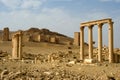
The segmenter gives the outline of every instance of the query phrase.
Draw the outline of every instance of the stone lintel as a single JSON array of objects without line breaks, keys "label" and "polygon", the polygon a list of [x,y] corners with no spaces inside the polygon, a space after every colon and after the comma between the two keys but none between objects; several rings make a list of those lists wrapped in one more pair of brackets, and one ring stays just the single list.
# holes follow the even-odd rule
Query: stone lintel
[{"label": "stone lintel", "polygon": [[86,22],[85,23],[81,23],[81,27],[83,27],[87,26],[87,27],[91,25],[95,25],[107,23],[111,23],[112,21],[112,19],[111,18],[107,18],[107,19],[98,20]]}]

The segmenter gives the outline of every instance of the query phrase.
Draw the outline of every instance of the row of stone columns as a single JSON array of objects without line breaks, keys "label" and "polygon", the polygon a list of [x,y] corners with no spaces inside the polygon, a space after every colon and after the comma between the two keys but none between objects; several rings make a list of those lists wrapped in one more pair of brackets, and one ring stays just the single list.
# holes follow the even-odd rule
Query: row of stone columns
[{"label": "row of stone columns", "polygon": [[19,31],[19,32],[13,35],[12,40],[12,59],[21,59],[22,57],[22,34],[23,36],[22,31]]},{"label": "row of stone columns", "polygon": [[[114,62],[113,57],[113,22],[109,22],[109,61],[110,63]],[[102,62],[102,27],[104,23],[100,23],[96,25],[98,25],[98,61],[101,62]],[[90,25],[88,26],[87,26],[89,30],[88,29],[89,33],[88,43],[89,45],[89,59],[92,59],[93,57],[93,30],[92,30],[94,25]],[[80,60],[84,60],[84,27],[86,26],[81,26],[80,29]]]}]

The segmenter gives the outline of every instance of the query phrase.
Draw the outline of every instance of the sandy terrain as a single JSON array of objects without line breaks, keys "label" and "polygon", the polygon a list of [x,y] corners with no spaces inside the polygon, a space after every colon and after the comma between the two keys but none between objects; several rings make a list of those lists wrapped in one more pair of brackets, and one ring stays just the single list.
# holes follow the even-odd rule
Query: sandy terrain
[{"label": "sandy terrain", "polygon": [[[95,62],[97,63],[88,64],[82,63],[79,59],[80,55],[79,54],[80,46],[70,45],[69,42],[73,42],[73,39],[71,38],[55,32],[50,32],[50,31],[46,29],[41,29],[41,30],[34,28],[32,28],[24,32],[24,37],[22,38],[26,41],[23,42],[23,51],[22,56],[23,56],[22,60],[15,60],[11,59],[12,49],[12,42],[10,41],[2,41],[2,31],[0,31],[0,80],[120,80],[120,63],[108,63],[108,59],[106,57],[106,61],[105,61],[101,63]],[[36,36],[37,33],[48,35],[49,33],[49,36],[55,36],[59,37],[60,43],[58,44],[46,42],[42,42],[32,41],[27,41],[27,37],[31,35]],[[88,57],[88,46],[86,43],[85,48],[85,55],[87,59]],[[116,49],[116,52],[120,53],[120,49]],[[108,52],[104,51],[105,52],[103,53],[108,55]],[[10,35],[10,39],[11,41],[11,37],[13,33],[11,33]],[[106,46],[104,49],[107,50],[108,50]],[[51,55],[54,58],[50,59]],[[96,55],[97,54],[94,54],[94,59]],[[33,39],[37,38],[35,37],[33,37]]]},{"label": "sandy terrain", "polygon": [[[79,61],[79,47],[70,45],[63,45],[47,43],[41,42],[43,43],[29,42],[24,43],[23,51],[23,55],[24,59],[22,60],[12,60],[10,59],[12,50],[12,46],[10,41],[6,42],[2,42],[1,40],[0,47],[1,52],[0,55],[0,66],[1,80],[120,80],[120,74],[119,76],[120,70],[120,64],[110,64],[106,61],[102,63],[87,64],[81,63]],[[53,53],[57,56],[55,60],[56,61],[48,62],[48,55]],[[86,53],[88,47],[86,45]],[[37,59],[36,63],[35,61],[35,56]],[[67,48],[70,47],[70,49]]]}]

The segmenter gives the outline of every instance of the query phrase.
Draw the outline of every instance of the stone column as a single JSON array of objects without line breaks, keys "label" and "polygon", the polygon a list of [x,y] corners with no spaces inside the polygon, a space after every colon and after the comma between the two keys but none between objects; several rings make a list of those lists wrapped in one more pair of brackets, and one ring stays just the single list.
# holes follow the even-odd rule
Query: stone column
[{"label": "stone column", "polygon": [[12,50],[12,59],[22,59],[22,31],[19,31],[19,32],[13,35],[12,40],[13,49]]},{"label": "stone column", "polygon": [[19,31],[19,59],[22,59],[22,35],[23,37],[22,31]]},{"label": "stone column", "polygon": [[109,25],[109,63],[113,63],[114,62],[113,57],[113,46],[114,48],[113,39],[113,22],[110,22]]},{"label": "stone column", "polygon": [[104,24],[98,24],[98,61],[101,62],[102,60],[102,25]]},{"label": "stone column", "polygon": [[12,59],[18,59],[18,50],[19,44],[18,46],[19,42],[18,44],[19,39],[18,35],[14,34],[16,35],[13,35],[12,40]]},{"label": "stone column", "polygon": [[80,60],[84,60],[84,27],[80,27]]},{"label": "stone column", "polygon": [[93,34],[92,30],[93,26],[88,26],[89,30],[89,35],[88,33],[89,37],[89,59],[92,59],[93,53]]}]

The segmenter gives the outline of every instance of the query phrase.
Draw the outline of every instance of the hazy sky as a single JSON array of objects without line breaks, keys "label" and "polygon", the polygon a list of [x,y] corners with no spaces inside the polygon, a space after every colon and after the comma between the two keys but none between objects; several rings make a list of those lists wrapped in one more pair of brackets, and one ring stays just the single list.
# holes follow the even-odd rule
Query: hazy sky
[{"label": "hazy sky", "polygon": [[[9,27],[11,31],[12,30],[24,29],[25,30],[31,28],[29,27],[47,28],[53,31],[55,31],[73,37],[74,33],[74,32],[79,31],[79,27],[81,22],[85,22],[90,20],[94,20],[106,18],[112,18],[114,22],[114,37],[115,47],[120,47],[120,6],[120,0],[0,0],[0,29],[2,29],[5,27]],[[103,42],[106,46],[108,42],[108,30],[107,26],[109,25],[104,25],[103,29]],[[98,42],[97,41],[97,27],[95,27],[94,30],[94,41]],[[86,27],[85,29],[85,41],[87,41],[88,34],[88,30]]]}]

